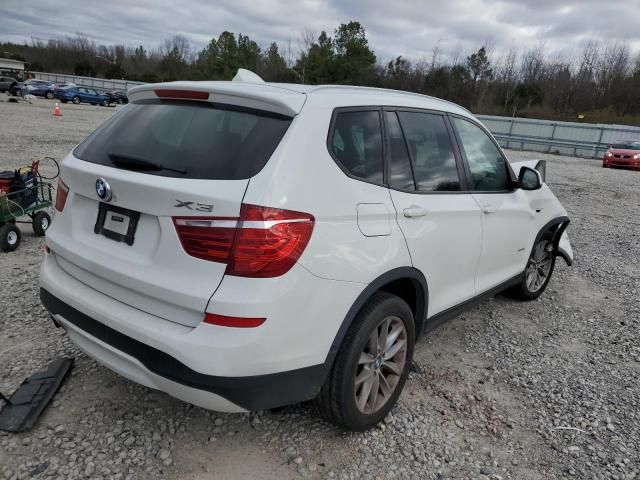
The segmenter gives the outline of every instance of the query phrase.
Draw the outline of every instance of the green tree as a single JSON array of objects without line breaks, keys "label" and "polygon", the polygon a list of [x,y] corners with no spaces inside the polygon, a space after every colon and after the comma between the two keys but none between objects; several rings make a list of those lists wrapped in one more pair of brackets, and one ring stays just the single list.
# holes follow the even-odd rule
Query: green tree
[{"label": "green tree", "polygon": [[376,57],[374,53],[369,47],[364,27],[358,21],[352,21],[346,24],[341,24],[335,31],[334,43],[335,49],[335,81],[338,83],[359,85],[357,84],[365,84],[373,76]]},{"label": "green tree", "polygon": [[280,54],[278,46],[275,42],[272,42],[267,50],[263,52],[260,64],[259,73],[262,78],[268,81],[294,81],[293,72],[287,67],[286,62]]},{"label": "green tree", "polygon": [[238,63],[238,45],[234,34],[227,31],[225,31],[220,34],[216,43],[217,47],[217,54],[213,63],[213,79],[219,79],[230,80],[235,74],[239,66]]},{"label": "green tree", "polygon": [[237,67],[248,69],[255,72],[260,61],[261,57],[261,52],[260,48],[255,41],[252,40],[247,36],[239,34],[238,39],[238,50]]},{"label": "green tree", "polygon": [[327,36],[326,32],[322,31],[317,42],[312,44],[307,53],[302,53],[296,65],[295,69],[299,75],[302,83],[313,84],[326,84],[334,82],[335,62],[335,58],[333,48],[333,42],[331,37]]}]

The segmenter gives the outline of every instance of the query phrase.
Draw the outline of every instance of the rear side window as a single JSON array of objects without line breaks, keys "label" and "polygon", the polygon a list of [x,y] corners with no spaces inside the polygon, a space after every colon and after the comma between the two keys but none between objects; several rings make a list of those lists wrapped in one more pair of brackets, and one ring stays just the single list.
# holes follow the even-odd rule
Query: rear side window
[{"label": "rear side window", "polygon": [[417,191],[460,191],[460,181],[453,146],[444,119],[441,115],[415,112],[397,112],[400,120],[412,161]]},{"label": "rear side window", "polygon": [[152,164],[155,168],[144,168],[144,173],[180,178],[233,180],[250,178],[258,173],[265,165],[282,139],[291,122],[292,118],[256,111],[237,110],[209,103],[178,101],[160,101],[150,103],[129,105],[91,135],[75,149],[74,156],[89,162],[114,167],[114,160],[124,159],[148,165]]},{"label": "rear side window", "polygon": [[363,111],[355,112],[349,111],[347,112],[338,112],[335,117],[333,129],[330,135],[330,149],[334,158],[350,175],[372,183],[383,184],[382,132],[379,111]]},{"label": "rear side window", "polygon": [[395,112],[386,112],[386,121],[389,139],[389,159],[390,181],[391,186],[403,190],[415,190],[415,186],[411,163],[404,137]]}]

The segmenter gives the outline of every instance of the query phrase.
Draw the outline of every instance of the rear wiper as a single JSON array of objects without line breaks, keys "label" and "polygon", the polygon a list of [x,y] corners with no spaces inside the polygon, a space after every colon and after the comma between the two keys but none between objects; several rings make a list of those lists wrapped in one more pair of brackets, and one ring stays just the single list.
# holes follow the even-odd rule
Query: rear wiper
[{"label": "rear wiper", "polygon": [[164,170],[184,174],[188,171],[164,166],[145,159],[127,154],[115,153],[108,153],[108,155],[114,165],[128,169],[145,171],[159,171]]}]

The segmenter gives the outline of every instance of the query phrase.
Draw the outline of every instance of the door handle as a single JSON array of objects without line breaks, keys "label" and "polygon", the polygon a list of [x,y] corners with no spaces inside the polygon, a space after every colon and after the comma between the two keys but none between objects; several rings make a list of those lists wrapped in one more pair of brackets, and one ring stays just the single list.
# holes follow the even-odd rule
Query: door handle
[{"label": "door handle", "polygon": [[482,211],[486,214],[496,213],[497,212],[497,208],[492,205],[487,205],[483,207]]},{"label": "door handle", "polygon": [[403,213],[405,217],[410,218],[426,216],[429,212],[427,209],[417,206],[414,205],[404,209]]}]

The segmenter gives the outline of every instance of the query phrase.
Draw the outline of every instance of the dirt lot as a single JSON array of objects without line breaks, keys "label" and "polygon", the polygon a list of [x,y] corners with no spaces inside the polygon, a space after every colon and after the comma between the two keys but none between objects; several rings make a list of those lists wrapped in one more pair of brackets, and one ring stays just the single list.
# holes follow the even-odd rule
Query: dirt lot
[{"label": "dirt lot", "polygon": [[[17,435],[0,433],[0,478],[116,478],[218,479],[355,478],[473,479],[638,478],[640,467],[640,172],[601,169],[598,161],[510,151],[510,158],[547,158],[549,184],[573,218],[569,231],[577,259],[572,269],[560,261],[547,292],[537,301],[521,304],[499,296],[458,317],[421,341],[416,347],[415,366],[396,410],[380,427],[363,434],[344,433],[322,423],[307,405],[290,406],[280,411],[241,415],[224,415],[207,412],[121,378],[80,353],[49,320],[38,300],[38,269],[43,243],[25,226],[23,244],[17,252],[0,255],[0,392],[9,393],[28,375],[63,353],[77,358],[74,370],[32,432]],[[107,108],[64,105],[61,119],[51,116],[52,103],[41,99],[31,105],[6,103],[0,94],[0,169],[17,167],[46,154],[59,158],[115,111]]]}]

